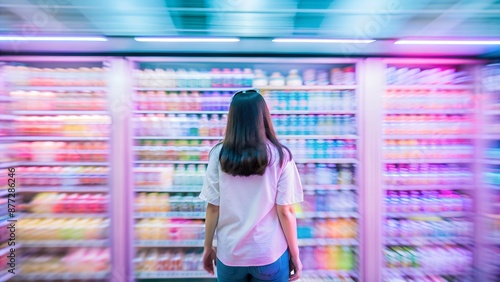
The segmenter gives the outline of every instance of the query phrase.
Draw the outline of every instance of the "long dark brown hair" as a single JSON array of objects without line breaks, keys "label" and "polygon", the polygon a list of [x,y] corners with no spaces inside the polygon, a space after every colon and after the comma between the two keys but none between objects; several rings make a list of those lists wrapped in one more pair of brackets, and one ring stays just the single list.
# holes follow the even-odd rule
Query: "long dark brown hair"
[{"label": "long dark brown hair", "polygon": [[222,142],[222,146],[219,157],[222,171],[234,176],[264,175],[267,166],[271,163],[272,158],[268,151],[267,145],[269,140],[275,146],[278,152],[280,165],[282,166],[285,159],[285,151],[288,153],[286,157],[291,158],[291,153],[288,148],[279,142],[273,127],[270,113],[264,98],[255,90],[248,90],[238,92],[233,96],[229,110],[225,136]]}]

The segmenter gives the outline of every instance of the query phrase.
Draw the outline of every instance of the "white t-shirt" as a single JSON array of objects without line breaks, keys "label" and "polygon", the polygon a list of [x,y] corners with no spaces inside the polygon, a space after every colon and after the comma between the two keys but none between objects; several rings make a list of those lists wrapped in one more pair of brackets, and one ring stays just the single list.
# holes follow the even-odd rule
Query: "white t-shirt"
[{"label": "white t-shirt", "polygon": [[264,175],[253,175],[248,177],[240,176],[233,176],[222,171],[219,160],[219,155],[222,145],[215,146],[210,155],[208,167],[200,198],[209,203],[219,206],[219,218],[217,228],[217,257],[224,264],[230,266],[263,266],[274,262],[287,250],[287,243],[278,218],[276,204],[281,205],[293,204],[303,201],[303,191],[296,165],[293,160],[286,161],[288,155],[286,151],[284,164],[280,167],[278,150],[269,142],[268,152],[272,157],[272,162],[266,169]]}]

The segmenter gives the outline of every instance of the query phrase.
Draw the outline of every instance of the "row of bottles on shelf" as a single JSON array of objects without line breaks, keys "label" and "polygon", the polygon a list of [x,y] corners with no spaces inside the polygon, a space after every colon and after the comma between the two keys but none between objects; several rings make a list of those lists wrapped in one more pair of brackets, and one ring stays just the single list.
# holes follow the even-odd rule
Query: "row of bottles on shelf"
[{"label": "row of bottles on shelf", "polygon": [[298,160],[305,159],[322,159],[345,158],[356,158],[356,140],[339,140],[325,139],[327,140],[319,139],[309,140],[299,139],[281,139],[282,144],[289,148],[293,155],[294,159]]},{"label": "row of bottles on shelf", "polygon": [[102,111],[107,109],[107,102],[106,98],[107,94],[105,92],[87,91],[69,92],[41,91],[11,91],[10,95],[13,99],[12,108],[16,110],[39,111],[55,111],[62,110],[69,111],[73,110],[76,111],[80,110],[85,111]]},{"label": "row of bottles on shelf", "polygon": [[385,115],[382,126],[383,128],[383,133],[389,135],[405,135],[409,134],[420,135],[448,135],[452,134],[456,135],[463,134],[471,134],[474,132],[474,128],[471,117],[463,115],[415,115],[395,114],[393,115]]},{"label": "row of bottles on shelf", "polygon": [[325,90],[297,91],[287,90],[285,91],[263,91],[262,94],[266,100],[266,103],[271,111],[292,110],[290,111],[299,110],[305,110],[316,111],[321,110],[328,111],[343,110],[347,111],[356,109],[356,95],[354,91],[331,91]]},{"label": "row of bottles on shelf", "polygon": [[[138,91],[135,98],[136,110],[178,111],[227,111],[231,102],[232,92],[208,91],[199,92],[197,91],[172,91],[168,92],[162,91]],[[306,110],[315,111],[356,110],[356,99],[354,91],[289,91],[264,91],[262,94],[266,100],[268,106],[271,111],[287,111]]]},{"label": "row of bottles on shelf", "polygon": [[384,174],[384,183],[388,185],[451,185],[468,184],[472,183],[473,174],[468,167],[464,165],[448,164],[386,164]]},{"label": "row of bottles on shelf", "polygon": [[458,84],[464,84],[472,81],[471,75],[467,72],[458,70],[451,68],[432,68],[426,69],[402,67],[388,67],[386,70],[387,84],[392,85],[435,85]]},{"label": "row of bottles on shelf", "polygon": [[138,91],[135,95],[135,106],[136,110],[177,111],[228,111],[233,93],[228,91],[158,91]]},{"label": "row of bottles on shelf", "polygon": [[297,235],[299,239],[322,238],[356,238],[357,234],[358,226],[357,222],[353,219],[335,219],[299,219],[297,222]]},{"label": "row of bottles on shelf", "polygon": [[152,248],[138,250],[134,259],[134,268],[136,272],[148,272],[171,271],[203,271],[202,256],[202,249],[198,248],[170,248],[166,249]]},{"label": "row of bottles on shelf", "polygon": [[203,183],[207,166],[206,164],[200,164],[196,165],[194,164],[180,165],[164,164],[159,166],[147,165],[141,165],[134,168],[135,187],[143,187],[150,186],[167,189],[171,188],[174,186],[196,186],[196,189],[201,191],[201,186]]},{"label": "row of bottles on shelf", "polygon": [[303,185],[342,185],[340,186],[349,185],[355,185],[355,169],[354,165],[346,164],[296,164],[300,175],[301,181]]},{"label": "row of bottles on shelf", "polygon": [[304,201],[297,206],[297,213],[306,212],[351,212],[356,211],[358,207],[357,200],[357,194],[353,191],[322,190],[315,191],[304,191]]},{"label": "row of bottles on shelf", "polygon": [[108,182],[109,167],[101,166],[103,167],[83,166],[67,166],[63,167],[55,166],[31,167],[25,167],[21,166],[16,168],[16,173],[18,176],[18,183],[16,183],[17,187],[32,186],[40,187],[47,186],[81,186],[106,185]]},{"label": "row of bottles on shelf", "polygon": [[407,140],[384,140],[383,157],[386,159],[470,159],[473,155],[473,147],[471,140],[457,139],[411,139]]},{"label": "row of bottles on shelf", "polygon": [[273,115],[273,124],[278,135],[337,135],[356,134],[357,130],[356,117],[352,115]]},{"label": "row of bottles on shelf", "polygon": [[441,218],[437,219],[403,219],[399,220],[393,219],[385,219],[385,238],[390,239],[398,238],[405,239],[415,239],[432,237],[445,239],[447,238],[472,236],[473,224],[470,220],[456,219],[444,219]]},{"label": "row of bottles on shelf", "polygon": [[431,214],[438,212],[459,212],[472,210],[471,199],[468,195],[456,191],[444,190],[436,191],[432,190],[426,191],[421,191],[414,190],[410,191],[387,191],[385,200],[386,202],[386,211],[390,213],[418,213],[423,212]]},{"label": "row of bottles on shelf", "polygon": [[[224,136],[227,122],[227,115],[211,114],[188,115],[184,114],[147,114],[143,115],[136,115],[133,119],[136,136],[206,136],[219,137]],[[355,116],[349,115],[273,115],[273,122],[277,135],[333,135],[356,134],[356,120]]]},{"label": "row of bottles on shelf", "polygon": [[19,234],[18,236],[21,241],[29,241],[34,240],[38,241],[53,240],[91,240],[106,239],[109,234],[110,220],[106,219],[77,218],[65,219],[58,218],[54,219],[49,218],[33,219],[28,218],[19,220]]},{"label": "row of bottles on shelf", "polygon": [[470,91],[464,90],[439,90],[419,89],[413,90],[387,90],[384,97],[384,109],[389,110],[455,110],[472,109],[474,106],[474,96]]},{"label": "row of bottles on shelf", "polygon": [[0,118],[0,137],[8,137],[13,135],[13,130],[11,122],[9,121],[1,120]]},{"label": "row of bottles on shelf", "polygon": [[163,115],[165,114],[150,114],[146,115],[138,115],[134,116],[133,120],[136,136],[167,136],[171,137],[176,136],[206,136],[221,137],[224,135],[227,122],[227,115],[211,114],[212,115],[203,114],[199,115],[173,114]]},{"label": "row of bottles on shelf", "polygon": [[489,144],[487,148],[485,148],[484,154],[484,158],[489,159],[500,159],[500,142],[498,141],[494,141],[494,143],[492,142]]},{"label": "row of bottles on shelf", "polygon": [[332,85],[352,85],[356,83],[355,72],[354,67],[347,66],[345,67],[336,67],[329,70],[325,69],[318,70],[312,69],[308,69],[304,70],[301,77],[297,69],[291,69],[286,77],[280,72],[274,71],[268,76],[265,71],[258,69],[253,70],[249,68],[242,70],[238,68],[231,69],[227,68],[220,69],[215,67],[209,71],[192,69],[188,70],[184,69],[164,69],[158,68],[154,69],[135,70],[134,74],[137,86],[142,87],[154,88],[165,87],[253,87],[271,86]]},{"label": "row of bottles on shelf", "polygon": [[[203,183],[207,165],[203,164],[193,165],[195,164],[179,165],[166,164],[157,166],[147,165],[142,165],[134,169],[135,183],[136,187],[156,186],[166,189],[176,186],[197,186],[200,190]],[[305,185],[355,185],[354,173],[355,169],[353,165],[345,164],[340,165],[334,164],[297,164],[298,169],[301,176],[302,183]]]},{"label": "row of bottles on shelf", "polygon": [[390,269],[409,268],[421,271],[428,274],[436,273],[443,274],[462,274],[467,272],[472,267],[473,252],[465,248],[448,246],[444,247],[430,246],[414,248],[413,247],[397,246],[384,249],[386,267]]},{"label": "row of bottles on shelf", "polygon": [[109,199],[109,195],[97,193],[95,194],[82,194],[74,193],[70,194],[62,193],[42,193],[36,194],[29,204],[29,210],[34,213],[45,213],[49,214],[68,213],[102,213],[106,212]]},{"label": "row of bottles on shelf", "polygon": [[20,264],[21,272],[24,274],[59,274],[63,273],[72,274],[89,274],[102,273],[110,270],[110,258],[111,254],[109,249],[105,248],[70,248],[62,250],[55,250],[39,249],[25,250],[22,258],[24,262]]},{"label": "row of bottles on shelf", "polygon": [[16,117],[14,124],[14,135],[23,136],[54,136],[77,137],[87,137],[91,139],[93,137],[105,137],[109,136],[110,132],[111,119],[109,116],[99,115],[70,115],[61,115],[57,116],[30,116]]},{"label": "row of bottles on shelf", "polygon": [[204,212],[206,208],[204,201],[198,198],[196,194],[190,193],[176,193],[171,195],[168,193],[160,193],[152,192],[150,193],[138,193],[135,199],[135,211],[138,212]]},{"label": "row of bottles on shelf", "polygon": [[205,226],[202,220],[172,219],[166,219],[168,218],[161,219],[155,218],[157,219],[140,219],[135,225],[135,232],[136,240],[204,240]]},{"label": "row of bottles on shelf", "polygon": [[46,141],[42,142],[20,142],[12,146],[16,153],[15,160],[22,161],[49,162],[106,162],[108,158],[109,147],[107,142],[57,142]]},{"label": "row of bottles on shelf", "polygon": [[100,67],[61,68],[43,68],[27,66],[18,66],[8,65],[3,68],[3,74],[8,85],[15,86],[103,86],[107,85],[107,75],[108,69]]},{"label": "row of bottles on shelf", "polygon": [[301,260],[303,264],[303,271],[312,270],[338,270],[351,271],[356,268],[356,256],[357,258],[355,247],[343,246],[317,246],[313,247],[299,247],[300,251]]},{"label": "row of bottles on shelf", "polygon": [[483,175],[483,182],[487,184],[498,186],[500,186],[500,168],[497,166],[493,167],[488,167],[484,168]]},{"label": "row of bottles on shelf", "polygon": [[0,101],[0,115],[10,115],[12,112],[13,106],[12,108],[12,103],[7,103]]},{"label": "row of bottles on shelf", "polygon": [[155,140],[146,140],[138,142],[138,146],[134,146],[134,150],[138,161],[207,161],[210,150],[218,143],[218,141],[208,140],[177,140],[175,141],[171,140],[167,141]]},{"label": "row of bottles on shelf", "polygon": [[[179,140],[175,141],[171,140],[167,141],[155,140],[147,140],[138,142],[138,146],[133,147],[136,154],[137,161],[207,161],[209,152],[219,141],[202,140]],[[353,140],[333,140],[329,139],[325,140],[283,139],[281,142],[290,149],[295,159],[320,159],[343,158],[356,158],[356,142]]]},{"label": "row of bottles on shelf", "polygon": [[500,66],[497,64],[491,64],[493,65],[489,65],[485,68],[483,68],[482,80],[486,91],[494,92],[500,90]]}]

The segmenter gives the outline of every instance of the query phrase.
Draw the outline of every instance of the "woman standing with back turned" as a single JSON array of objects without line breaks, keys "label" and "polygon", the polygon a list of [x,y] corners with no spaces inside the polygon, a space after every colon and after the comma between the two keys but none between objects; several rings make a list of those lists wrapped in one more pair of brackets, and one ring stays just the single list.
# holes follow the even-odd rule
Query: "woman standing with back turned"
[{"label": "woman standing with back turned", "polygon": [[[274,131],[269,111],[263,98],[256,90],[239,91],[234,95],[230,105],[225,136],[222,142],[214,147],[210,153],[208,168],[200,197],[208,203],[206,215],[206,228],[203,259],[204,269],[213,274],[216,263],[218,281],[223,282],[254,281],[294,281],[300,278],[302,270],[297,239],[295,214],[293,204],[303,200],[303,192],[296,165],[289,150],[279,142]],[[217,228],[217,253],[211,245]]]}]

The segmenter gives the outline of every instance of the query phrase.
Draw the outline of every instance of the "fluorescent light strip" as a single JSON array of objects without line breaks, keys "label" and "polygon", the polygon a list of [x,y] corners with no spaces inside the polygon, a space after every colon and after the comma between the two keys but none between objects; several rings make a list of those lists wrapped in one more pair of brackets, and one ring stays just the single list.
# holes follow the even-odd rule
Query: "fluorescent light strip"
[{"label": "fluorescent light strip", "polygon": [[371,43],[376,41],[377,40],[369,39],[364,40],[360,39],[311,39],[291,38],[276,38],[271,41],[278,43],[357,43],[366,44]]},{"label": "fluorescent light strip", "polygon": [[173,37],[169,38],[170,37],[135,37],[134,39],[139,42],[221,42],[219,43],[226,42],[238,42],[241,40],[238,38],[212,38],[208,37],[204,38],[190,38],[186,37],[186,38],[177,37],[177,38]]},{"label": "fluorescent light strip", "polygon": [[0,36],[0,41],[107,41],[107,37],[57,37],[35,36]]},{"label": "fluorescent light strip", "polygon": [[404,44],[411,45],[409,44],[424,45],[500,45],[500,40],[399,40],[394,43],[395,44]]}]

